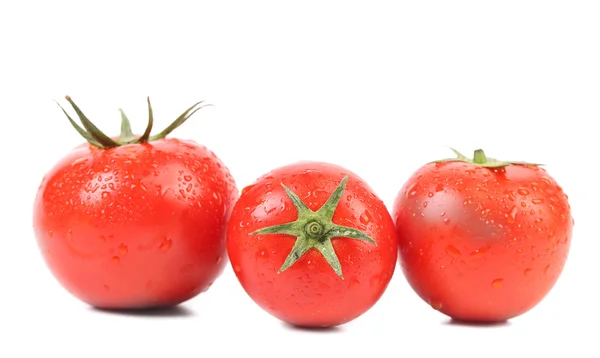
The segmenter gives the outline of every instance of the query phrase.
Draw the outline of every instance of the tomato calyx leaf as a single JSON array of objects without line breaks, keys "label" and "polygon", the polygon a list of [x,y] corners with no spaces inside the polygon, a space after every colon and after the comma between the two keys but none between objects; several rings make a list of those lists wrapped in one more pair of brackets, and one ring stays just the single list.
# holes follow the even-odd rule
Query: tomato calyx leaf
[{"label": "tomato calyx leaf", "polygon": [[92,145],[98,148],[107,149],[125,145],[144,143],[163,139],[186,121],[197,111],[205,107],[210,106],[210,104],[203,104],[203,101],[198,102],[187,109],[160,133],[153,135],[151,134],[154,122],[153,112],[149,97],[147,98],[148,114],[148,122],[145,131],[141,136],[137,137],[133,134],[130,121],[122,109],[119,109],[121,116],[121,132],[116,140],[108,136],[90,121],[80,108],[76,105],[70,96],[65,96],[66,100],[71,106],[77,115],[82,126],[77,123],[57,101],[57,103],[60,108],[76,131],[87,141]]},{"label": "tomato calyx leaf", "polygon": [[457,158],[452,158],[437,160],[431,163],[454,162],[458,161],[467,163],[478,166],[490,168],[498,168],[513,165],[523,165],[538,166],[542,166],[543,164],[525,162],[523,161],[501,161],[491,157],[487,157],[482,149],[478,149],[474,151],[473,159],[467,157],[455,149],[453,148],[449,148],[456,154]]},{"label": "tomato calyx leaf", "polygon": [[363,232],[354,228],[338,225],[332,222],[333,215],[340,201],[348,179],[347,174],[339,184],[323,206],[316,211],[312,211],[295,193],[282,183],[283,188],[297,210],[298,217],[296,221],[267,227],[254,231],[250,235],[282,234],[296,237],[295,244],[280,268],[279,273],[283,272],[293,265],[305,254],[313,248],[320,252],[338,277],[344,279],[341,265],[333,246],[332,239],[337,238],[347,238],[365,241],[372,244],[378,245],[373,239]]}]

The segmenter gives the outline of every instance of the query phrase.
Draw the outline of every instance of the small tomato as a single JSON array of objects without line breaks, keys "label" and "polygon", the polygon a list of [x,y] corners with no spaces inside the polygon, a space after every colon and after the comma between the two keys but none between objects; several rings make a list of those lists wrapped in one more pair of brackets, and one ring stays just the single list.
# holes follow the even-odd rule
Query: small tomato
[{"label": "small tomato", "polygon": [[343,324],[357,318],[373,306],[385,291],[395,270],[398,247],[392,219],[384,204],[366,183],[354,173],[335,165],[317,162],[303,162],[279,168],[261,177],[253,184],[244,189],[233,210],[227,233],[227,248],[231,264],[239,281],[249,296],[261,307],[274,316],[292,325],[311,327],[328,327]]},{"label": "small tomato", "polygon": [[225,234],[226,222],[237,194],[235,183],[227,168],[210,150],[191,141],[165,138],[168,134],[187,120],[199,108],[199,103],[189,108],[161,133],[151,136],[153,120],[152,109],[148,100],[149,120],[145,133],[139,137],[133,135],[127,118],[122,112],[122,132],[118,139],[109,138],[91,123],[71,99],[67,97],[82,123],[83,129],[63,110],[74,127],[89,143],[78,146],[57,163],[43,179],[34,202],[33,223],[38,245],[49,268],[58,281],[72,294],[90,305],[107,309],[155,308],[179,304],[206,290],[220,274],[225,264]]},{"label": "small tomato", "polygon": [[417,170],[401,189],[394,204],[393,215],[400,244],[400,261],[406,278],[417,294],[435,309],[457,320],[487,322],[504,321],[522,314],[537,305],[555,284],[565,264],[571,243],[573,222],[566,194],[546,170],[537,165],[520,162],[505,162],[486,157],[482,150],[477,150],[472,160],[457,152],[458,158],[429,163]]}]

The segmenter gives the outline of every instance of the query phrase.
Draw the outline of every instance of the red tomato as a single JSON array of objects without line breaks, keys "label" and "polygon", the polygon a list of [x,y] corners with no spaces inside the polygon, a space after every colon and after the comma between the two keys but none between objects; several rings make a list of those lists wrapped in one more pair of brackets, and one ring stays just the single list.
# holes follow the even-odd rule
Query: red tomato
[{"label": "red tomato", "polygon": [[196,105],[184,112],[174,125],[158,135],[149,137],[152,120],[151,107],[149,128],[143,137],[132,136],[128,121],[123,114],[123,132],[119,140],[108,138],[90,123],[68,97],[86,128],[81,128],[70,118],[71,122],[92,144],[78,146],[55,165],[45,177],[39,189],[34,206],[34,229],[41,252],[50,270],[62,285],[75,296],[93,306],[110,309],[154,308],[175,305],[187,300],[206,290],[220,274],[225,264],[225,234],[226,222],[237,194],[235,183],[228,170],[210,150],[193,142],[164,138],[169,132],[182,123],[199,107]]},{"label": "red tomato", "polygon": [[553,178],[541,167],[520,162],[502,162],[486,157],[482,150],[477,150],[473,161],[456,152],[459,158],[424,165],[407,181],[397,197],[392,211],[400,243],[400,261],[407,280],[418,295],[435,309],[457,320],[488,322],[504,321],[522,314],[537,305],[551,289],[557,280],[566,261],[571,241],[573,222],[567,197]]},{"label": "red tomato", "polygon": [[249,296],[261,307],[274,316],[292,325],[311,327],[328,327],[343,324],[360,316],[374,305],[386,289],[395,269],[398,248],[392,219],[384,204],[361,178],[346,169],[331,164],[315,162],[303,162],[279,168],[261,177],[253,184],[245,188],[235,206],[228,226],[227,245],[230,262],[239,281]]}]

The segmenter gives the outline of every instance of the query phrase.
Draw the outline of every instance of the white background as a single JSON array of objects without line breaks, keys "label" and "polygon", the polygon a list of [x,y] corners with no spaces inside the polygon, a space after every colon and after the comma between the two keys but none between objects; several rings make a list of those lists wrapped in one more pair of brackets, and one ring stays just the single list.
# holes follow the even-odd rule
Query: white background
[{"label": "white background", "polygon": [[[21,1],[0,3],[0,84],[1,162],[0,357],[214,357],[239,354],[250,357],[316,357],[335,356],[420,357],[429,354],[446,357],[542,357],[547,353],[598,358],[597,327],[599,302],[598,235],[597,123],[600,113],[600,4],[596,1],[344,1],[213,1],[139,1]],[[193,139],[210,147],[230,167],[240,189],[273,168],[300,160],[330,161],[347,167],[365,178],[389,207],[405,179],[424,162],[451,156],[448,145],[468,153],[482,146],[494,158],[543,162],[569,195],[576,224],[571,253],[560,281],[537,308],[505,325],[490,327],[457,326],[419,299],[411,290],[398,270],[386,294],[370,312],[331,333],[290,330],[256,306],[240,288],[229,266],[210,290],[167,315],[152,316],[107,314],[94,311],[65,292],[51,276],[39,254],[32,231],[32,203],[43,174],[81,140],[55,104],[69,94],[102,129],[114,136],[119,128],[118,107],[125,108],[139,134],[146,122],[145,96],[152,97],[158,130],[198,99],[215,105],[202,110],[171,136]]]}]

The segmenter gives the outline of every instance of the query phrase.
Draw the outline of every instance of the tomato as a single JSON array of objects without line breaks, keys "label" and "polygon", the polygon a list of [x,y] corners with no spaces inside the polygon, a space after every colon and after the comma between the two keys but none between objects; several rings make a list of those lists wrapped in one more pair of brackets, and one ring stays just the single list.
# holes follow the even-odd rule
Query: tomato
[{"label": "tomato", "polygon": [[486,157],[482,150],[477,150],[472,160],[457,152],[458,158],[429,163],[417,170],[398,193],[392,210],[400,245],[400,262],[407,281],[418,295],[435,309],[456,320],[479,322],[502,322],[523,314],[538,304],[553,287],[564,267],[571,243],[573,222],[567,196],[545,169],[537,165],[520,162],[505,162]]},{"label": "tomato", "polygon": [[206,290],[221,273],[226,263],[225,240],[226,222],[238,194],[234,180],[223,163],[208,149],[191,141],[164,138],[202,106],[197,104],[187,110],[166,130],[154,136],[150,136],[153,120],[149,101],[149,126],[141,137],[132,135],[127,117],[123,114],[121,137],[117,139],[107,137],[87,119],[71,99],[67,98],[80,118],[84,128],[79,127],[65,111],[71,123],[89,142],[75,148],[57,163],[44,178],[35,199],[33,221],[35,233],[43,258],[52,273],[64,288],[81,300],[93,306],[108,309],[136,309],[165,307],[179,304]]},{"label": "tomato", "polygon": [[329,327],[344,324],[358,317],[371,308],[384,293],[394,272],[397,261],[398,245],[391,216],[383,203],[366,183],[354,173],[333,164],[318,162],[302,162],[278,168],[259,178],[255,183],[244,188],[232,212],[227,231],[227,248],[230,262],[237,278],[248,295],[263,309],[275,317],[292,325],[310,327]]}]

